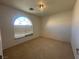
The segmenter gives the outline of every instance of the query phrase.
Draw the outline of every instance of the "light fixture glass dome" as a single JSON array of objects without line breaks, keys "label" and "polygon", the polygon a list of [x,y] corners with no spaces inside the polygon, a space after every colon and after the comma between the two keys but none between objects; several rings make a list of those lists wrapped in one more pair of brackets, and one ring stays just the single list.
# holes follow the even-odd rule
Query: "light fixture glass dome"
[{"label": "light fixture glass dome", "polygon": [[39,1],[38,2],[38,9],[41,11],[45,11],[43,10],[47,7],[46,2],[47,1],[41,0]]}]

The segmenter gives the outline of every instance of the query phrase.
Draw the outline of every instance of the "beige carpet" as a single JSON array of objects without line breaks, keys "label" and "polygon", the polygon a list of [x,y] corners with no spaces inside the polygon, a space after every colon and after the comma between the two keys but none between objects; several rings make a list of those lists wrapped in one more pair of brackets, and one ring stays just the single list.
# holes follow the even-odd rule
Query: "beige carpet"
[{"label": "beige carpet", "polygon": [[26,42],[22,44],[16,46],[8,49],[6,50],[4,50],[4,55],[6,56],[5,59],[74,59],[74,58],[70,44],[63,42],[58,41],[50,39],[40,37],[40,38]]}]

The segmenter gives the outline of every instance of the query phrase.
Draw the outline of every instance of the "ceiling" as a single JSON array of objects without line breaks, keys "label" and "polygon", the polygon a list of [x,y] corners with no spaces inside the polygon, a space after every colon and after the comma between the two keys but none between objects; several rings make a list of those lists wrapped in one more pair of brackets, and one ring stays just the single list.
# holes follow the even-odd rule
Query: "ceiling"
[{"label": "ceiling", "polygon": [[[38,0],[0,0],[0,2],[6,5],[11,6],[11,7],[16,8],[20,10],[34,14],[39,16],[43,16],[48,15],[59,12],[68,10],[72,9],[75,3],[75,0],[46,0],[47,2],[47,7],[43,12],[39,11],[36,9],[37,5],[37,1],[40,1]],[[28,9],[30,8],[34,8],[34,10],[32,11]]]}]

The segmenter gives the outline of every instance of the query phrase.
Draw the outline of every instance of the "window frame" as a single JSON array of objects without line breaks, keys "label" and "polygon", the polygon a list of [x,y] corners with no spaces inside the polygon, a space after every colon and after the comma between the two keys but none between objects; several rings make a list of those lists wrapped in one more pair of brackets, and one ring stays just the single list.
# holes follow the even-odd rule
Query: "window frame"
[{"label": "window frame", "polygon": [[[19,39],[24,38],[29,36],[33,36],[34,30],[32,20],[31,22],[30,18],[22,16],[21,16],[14,18],[13,26],[17,26],[18,25],[14,25],[15,21],[19,18],[22,17],[26,18],[30,21],[32,25],[31,24],[32,28],[32,32],[25,35],[21,37],[16,38],[15,35],[15,28],[14,31],[14,37],[15,39]],[[25,25],[21,25],[22,26],[27,26]],[[19,26],[20,26],[20,25],[19,25]]]}]

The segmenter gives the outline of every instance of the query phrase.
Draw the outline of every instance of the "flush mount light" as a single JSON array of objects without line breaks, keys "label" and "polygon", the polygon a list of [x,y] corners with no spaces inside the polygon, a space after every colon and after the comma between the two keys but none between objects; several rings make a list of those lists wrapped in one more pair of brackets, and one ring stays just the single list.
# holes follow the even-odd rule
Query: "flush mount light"
[{"label": "flush mount light", "polygon": [[43,11],[46,9],[47,5],[46,6],[46,1],[44,0],[39,0],[38,3],[38,10]]}]

